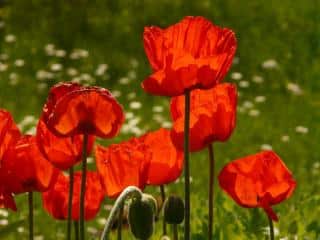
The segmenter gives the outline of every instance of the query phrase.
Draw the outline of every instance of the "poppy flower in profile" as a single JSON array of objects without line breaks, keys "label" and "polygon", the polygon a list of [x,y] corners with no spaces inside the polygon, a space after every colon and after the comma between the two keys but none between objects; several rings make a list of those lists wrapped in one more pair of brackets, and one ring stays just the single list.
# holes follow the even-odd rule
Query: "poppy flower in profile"
[{"label": "poppy flower in profile", "polygon": [[147,185],[162,185],[167,184],[174,181],[181,175],[183,167],[183,152],[176,149],[176,148],[172,142],[170,135],[170,131],[161,127],[160,129],[156,131],[150,132],[139,138],[146,146],[147,150],[150,154],[150,160],[148,171]]},{"label": "poppy flower in profile", "polygon": [[[237,89],[235,85],[227,83],[220,84],[209,90],[199,90],[197,89],[191,92],[190,119],[190,151],[198,151],[204,148],[214,141],[226,141],[231,135],[235,127],[236,123]],[[172,98],[170,107],[171,115],[173,122],[173,128],[171,134],[172,139],[177,148],[183,149],[184,137],[184,96],[180,96]]]},{"label": "poppy flower in profile", "polygon": [[198,88],[203,89],[207,89],[211,88],[222,81],[230,67],[236,50],[236,39],[233,31],[226,28],[221,28],[212,24],[210,21],[200,16],[196,17],[188,16],[178,23],[163,29],[154,26],[150,27],[145,27],[143,36],[145,51],[153,71],[153,74],[143,81],[142,86],[144,90],[154,95],[173,96],[182,95],[187,90]]},{"label": "poppy flower in profile", "polygon": [[104,187],[106,195],[111,198],[116,198],[127,186],[136,186],[143,190],[146,185],[148,166],[150,157],[146,151],[145,146],[139,142],[135,137],[129,141],[118,144],[113,144],[107,147],[97,146],[95,150],[95,154],[97,170],[101,177],[102,183]]},{"label": "poppy flower in profile", "polygon": [[[15,202],[13,196],[13,191],[7,183],[8,179],[7,175],[8,172],[3,163],[3,158],[7,151],[17,142],[21,135],[21,134],[13,120],[11,114],[7,111],[3,109],[0,109],[0,208],[9,208],[15,211],[17,210]],[[10,179],[11,182],[15,181],[15,179]]]},{"label": "poppy flower in profile", "polygon": [[[64,175],[63,172],[60,172],[56,180],[52,186],[47,191],[42,193],[42,197],[44,209],[50,214],[53,218],[62,220],[67,219],[68,215],[68,201],[69,181],[69,177]],[[85,203],[84,207],[85,209],[85,220],[90,220],[94,218],[98,212],[100,208],[102,202],[104,198],[104,195],[99,175],[95,172],[88,170],[86,180]],[[82,173],[77,171],[74,175],[74,187],[72,203],[72,220],[79,220],[79,211],[80,193],[80,189]]]},{"label": "poppy flower in profile", "polygon": [[2,164],[3,168],[7,171],[6,177],[7,181],[6,183],[14,193],[22,193],[26,192],[37,191],[42,192],[49,188],[52,183],[55,179],[59,171],[48,161],[44,158],[37,145],[35,136],[24,135],[15,144],[14,146],[8,149],[3,158]]},{"label": "poppy flower in profile", "polygon": [[272,151],[264,151],[257,154],[248,156],[231,162],[223,168],[219,175],[219,183],[223,190],[229,195],[241,206],[249,208],[257,207],[261,207],[272,220],[278,221],[278,218],[275,212],[273,211],[272,206],[281,202],[289,198],[292,194],[296,186],[296,182],[293,178],[291,173],[279,157]]},{"label": "poppy flower in profile", "polygon": [[[56,167],[62,170],[66,170],[82,160],[83,135],[76,135],[69,137],[61,137],[57,136],[50,131],[44,121],[42,116],[38,123],[37,128],[37,132],[36,137],[39,148],[48,161],[49,161]],[[89,135],[89,139],[87,147],[87,155],[89,155],[92,149],[94,141],[94,137],[91,135]]]},{"label": "poppy flower in profile", "polygon": [[60,83],[51,88],[47,102],[43,109],[43,118],[49,129],[55,134],[61,136],[72,136],[78,134],[83,134],[92,135],[104,138],[109,138],[115,136],[118,132],[124,120],[124,116],[121,105],[114,99],[109,91],[103,88],[95,87],[85,87],[75,83]]},{"label": "poppy flower in profile", "polygon": [[107,196],[112,197],[116,197],[128,186],[133,185],[142,189],[147,185],[159,185],[166,184],[175,180],[180,176],[183,166],[183,154],[175,148],[171,140],[169,130],[161,129],[148,133],[138,138],[134,138],[126,142],[123,142],[119,144],[114,144],[108,147],[97,146],[95,153],[98,171],[100,174]]}]

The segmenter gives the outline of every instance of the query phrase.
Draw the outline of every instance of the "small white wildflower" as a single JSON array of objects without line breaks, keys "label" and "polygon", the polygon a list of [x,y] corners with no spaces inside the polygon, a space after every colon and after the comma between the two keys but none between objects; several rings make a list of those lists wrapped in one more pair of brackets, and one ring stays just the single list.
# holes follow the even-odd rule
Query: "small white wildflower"
[{"label": "small white wildflower", "polygon": [[7,210],[3,209],[0,209],[0,216],[5,217],[5,218],[8,217],[9,214]]},{"label": "small white wildflower", "polygon": [[0,226],[7,226],[9,223],[10,222],[6,219],[0,219]]},{"label": "small white wildflower", "polygon": [[281,135],[281,141],[284,142],[288,142],[290,139],[291,138],[287,135],[283,135],[282,137]]},{"label": "small white wildflower", "polygon": [[132,119],[134,117],[134,113],[132,112],[126,112],[125,114],[125,118],[128,119]]},{"label": "small white wildflower", "polygon": [[161,236],[161,239],[159,240],[171,240],[169,236],[165,235]]},{"label": "small white wildflower", "polygon": [[264,82],[264,81],[263,77],[256,75],[255,74],[252,78],[252,81],[255,83],[259,84]]},{"label": "small white wildflower", "polygon": [[132,70],[130,71],[129,71],[127,75],[129,79],[136,79],[136,72]]},{"label": "small white wildflower", "polygon": [[7,55],[9,54],[4,53],[0,54],[0,60],[4,61],[8,60],[9,56]]},{"label": "small white wildflower", "polygon": [[9,85],[14,86],[16,86],[19,82],[19,77],[17,73],[13,72],[9,74]]},{"label": "small white wildflower", "polygon": [[163,122],[164,121],[164,117],[162,115],[158,114],[154,114],[152,118],[153,120],[159,123]]},{"label": "small white wildflower", "polygon": [[107,220],[104,218],[98,218],[97,221],[98,224],[104,226],[106,224]]},{"label": "small white wildflower", "polygon": [[121,91],[117,90],[113,90],[112,93],[113,96],[116,97],[120,97],[121,95]]},{"label": "small white wildflower", "polygon": [[16,36],[12,34],[9,34],[5,36],[5,42],[10,43],[12,43],[16,41]]},{"label": "small white wildflower", "polygon": [[245,108],[241,106],[237,106],[237,111],[240,113],[244,113],[245,112]]},{"label": "small white wildflower", "polygon": [[260,148],[262,149],[260,150],[272,150],[272,146],[268,144],[262,144]]},{"label": "small white wildflower", "polygon": [[82,58],[87,58],[89,56],[89,52],[87,50],[83,49],[78,49],[79,56]]},{"label": "small white wildflower", "polygon": [[44,49],[45,51],[48,56],[54,56],[55,54],[55,45],[51,43],[50,43],[48,44],[44,47]]},{"label": "small white wildflower", "polygon": [[48,86],[47,83],[43,82],[42,82],[38,84],[37,85],[37,89],[39,93],[43,93],[47,90]]},{"label": "small white wildflower", "polygon": [[14,66],[21,67],[25,65],[25,61],[22,59],[16,59],[14,63],[16,65]]},{"label": "small white wildflower", "polygon": [[7,64],[0,62],[0,72],[5,72],[8,68],[8,64]]},{"label": "small white wildflower", "polygon": [[288,83],[287,85],[287,89],[295,95],[302,95],[303,93],[303,92],[299,85],[294,83]]},{"label": "small white wildflower", "polygon": [[55,63],[50,66],[51,71],[56,72],[61,71],[63,67],[62,64],[59,63]]},{"label": "small white wildflower", "polygon": [[38,236],[34,236],[34,240],[44,240],[44,236],[42,235],[36,235]]},{"label": "small white wildflower", "polygon": [[137,68],[139,64],[139,61],[138,63],[137,59],[134,58],[130,60],[130,64],[133,68]]},{"label": "small white wildflower", "polygon": [[26,134],[31,135],[35,135],[36,133],[36,127],[32,127],[26,131]]},{"label": "small white wildflower", "polygon": [[139,136],[143,134],[143,131],[139,128],[136,126],[135,126],[131,128],[131,134],[132,132],[135,136]]},{"label": "small white wildflower", "polygon": [[132,109],[140,109],[142,106],[141,102],[135,101],[134,101],[130,103],[129,107]]},{"label": "small white wildflower", "polygon": [[318,161],[314,163],[313,166],[314,168],[319,169],[320,167],[320,162]]},{"label": "small white wildflower", "polygon": [[119,79],[119,83],[122,85],[125,85],[129,83],[130,81],[130,79],[126,77],[121,78]]},{"label": "small white wildflower", "polygon": [[160,113],[163,112],[164,109],[163,106],[156,105],[158,106],[153,106],[152,111],[156,113]]},{"label": "small white wildflower", "polygon": [[307,134],[308,132],[308,128],[303,126],[297,126],[295,129],[296,132],[298,133]]},{"label": "small white wildflower", "polygon": [[88,165],[89,164],[94,163],[94,159],[92,157],[88,157],[87,160]]},{"label": "small white wildflower", "polygon": [[165,128],[169,128],[168,129],[172,127],[172,123],[169,121],[164,121],[163,123],[162,121],[161,127]]},{"label": "small white wildflower", "polygon": [[23,227],[18,227],[17,230],[18,233],[22,233],[25,232],[25,228]]},{"label": "small white wildflower", "polygon": [[250,85],[251,84],[247,81],[244,80],[239,82],[239,87],[242,88],[248,88]]},{"label": "small white wildflower", "polygon": [[140,117],[135,117],[137,118],[133,118],[128,121],[128,125],[131,127],[132,127],[136,126],[140,123],[141,119]]},{"label": "small white wildflower", "polygon": [[252,117],[256,117],[260,115],[260,111],[256,109],[251,109],[248,113],[248,115]]},{"label": "small white wildflower", "polygon": [[242,105],[243,108],[248,109],[253,108],[254,104],[250,101],[244,101]]},{"label": "small white wildflower", "polygon": [[67,75],[72,76],[76,76],[78,74],[78,70],[74,68],[68,68],[66,72],[67,72]]},{"label": "small white wildflower", "polygon": [[277,61],[274,59],[267,59],[269,60],[265,60],[262,64],[262,68],[267,69],[275,69],[279,67]]},{"label": "small white wildflower", "polygon": [[80,76],[81,80],[85,82],[92,82],[94,78],[89,74],[87,73],[82,73]]},{"label": "small white wildflower", "polygon": [[231,75],[231,79],[236,80],[241,80],[243,76],[242,73],[238,72],[233,72]]},{"label": "small white wildflower", "polygon": [[98,232],[98,230],[96,228],[92,227],[88,226],[90,227],[87,227],[87,231],[92,234],[97,234]]},{"label": "small white wildflower", "polygon": [[96,77],[97,76],[101,76],[104,75],[108,68],[108,65],[106,64],[99,64],[95,72]]},{"label": "small white wildflower", "polygon": [[255,98],[255,102],[260,103],[262,103],[266,101],[266,97],[264,96],[256,96]]},{"label": "small white wildflower", "polygon": [[66,55],[66,51],[62,49],[59,49],[55,51],[55,56],[61,58],[65,57]]}]

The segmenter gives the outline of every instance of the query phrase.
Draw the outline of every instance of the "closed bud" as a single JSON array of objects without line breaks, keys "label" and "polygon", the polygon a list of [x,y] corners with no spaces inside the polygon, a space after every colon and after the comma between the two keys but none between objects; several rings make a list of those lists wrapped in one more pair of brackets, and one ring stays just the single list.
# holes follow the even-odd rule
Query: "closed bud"
[{"label": "closed bud", "polygon": [[167,223],[172,224],[179,224],[183,222],[184,218],[184,203],[182,199],[180,197],[176,196],[171,196],[165,201],[164,206],[164,218]]},{"label": "closed bud", "polygon": [[128,219],[130,227],[132,233],[136,238],[141,240],[145,240],[149,239],[152,235],[154,230],[154,219],[157,208],[156,200],[150,195],[144,194],[143,193],[143,197],[140,199],[135,199],[130,203],[128,215]]}]

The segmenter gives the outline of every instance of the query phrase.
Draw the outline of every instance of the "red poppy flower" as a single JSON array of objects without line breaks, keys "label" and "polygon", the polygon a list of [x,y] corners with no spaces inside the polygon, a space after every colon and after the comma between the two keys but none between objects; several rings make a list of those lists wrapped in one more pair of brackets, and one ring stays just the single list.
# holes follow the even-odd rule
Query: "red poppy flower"
[{"label": "red poppy flower", "polygon": [[291,172],[287,168],[278,156],[273,151],[264,151],[257,154],[248,156],[234,161],[226,165],[219,174],[219,183],[223,190],[227,192],[240,206],[251,208],[255,207],[259,207],[263,208],[268,216],[275,221],[279,220],[276,214],[272,209],[271,206],[279,203],[290,197],[296,187],[296,183],[292,176]]},{"label": "red poppy flower", "polygon": [[156,95],[173,96],[182,95],[186,90],[195,88],[206,89],[210,88],[222,81],[230,67],[236,50],[236,39],[234,34],[231,30],[213,25],[210,21],[202,17],[195,17],[187,16],[180,22],[165,29],[157,27],[146,27],[144,31],[144,47],[151,66],[154,73],[141,83],[145,91]]},{"label": "red poppy flower", "polygon": [[[76,135],[69,137],[59,137],[52,133],[47,127],[43,120],[43,117],[41,117],[38,123],[37,128],[37,133],[36,137],[39,148],[48,161],[49,161],[56,167],[62,170],[66,170],[81,161],[82,155],[83,139],[83,135]],[[89,155],[92,149],[94,141],[94,137],[90,134],[89,141],[87,147],[87,154]]]},{"label": "red poppy flower", "polygon": [[147,185],[159,185],[166,184],[175,180],[180,176],[183,165],[183,154],[175,148],[171,140],[169,130],[159,129],[159,130],[146,134],[138,138],[134,138],[126,142],[112,145],[106,148],[104,147],[98,146],[95,153],[98,171],[101,175],[107,196],[112,197],[116,197],[128,186],[133,185],[142,189]]},{"label": "red poppy flower", "polygon": [[47,161],[41,153],[37,146],[35,137],[26,135],[20,138],[13,147],[10,147],[6,152],[3,158],[2,165],[6,172],[6,185],[15,193],[20,193],[34,191],[44,191],[50,186],[57,176],[58,170],[53,167],[50,162]]},{"label": "red poppy flower", "polygon": [[[69,181],[69,177],[65,176],[61,171],[59,176],[51,188],[47,191],[42,193],[42,197],[44,209],[55,219],[67,219],[68,215],[68,201]],[[88,220],[92,219],[95,217],[99,210],[104,197],[99,175],[95,172],[89,171],[87,174],[86,182],[85,201],[85,219]],[[82,176],[81,172],[76,172],[74,175],[74,189],[72,203],[72,220],[79,220],[79,208],[80,194],[81,176]]]},{"label": "red poppy flower", "polygon": [[113,198],[117,197],[125,188],[132,185],[139,187],[141,190],[145,187],[147,179],[147,174],[149,161],[148,160],[150,157],[146,151],[144,145],[139,142],[135,137],[129,141],[118,144],[114,144],[107,147],[97,146],[95,152],[96,161],[97,169],[101,177],[105,192],[108,197]]},{"label": "red poppy flower", "polygon": [[[9,112],[3,109],[0,109],[0,184],[0,208],[9,208],[15,211],[17,210],[15,202],[12,193],[12,189],[8,186],[7,181],[8,177],[7,176],[7,172],[8,172],[3,163],[3,158],[9,148],[13,147],[16,142],[17,142],[21,135]],[[14,182],[14,179],[9,180]]]},{"label": "red poppy flower", "polygon": [[[224,84],[220,84],[209,90],[195,90],[191,92],[190,119],[190,151],[198,151],[202,149],[212,142],[217,141],[226,141],[230,136],[235,128],[236,122],[237,91],[235,85],[226,83]],[[173,128],[171,134],[174,143],[179,149],[183,149],[184,137],[184,96],[180,96],[172,98],[171,103],[171,114],[173,122]]]},{"label": "red poppy flower", "polygon": [[115,136],[118,132],[124,120],[124,117],[121,105],[114,99],[109,91],[105,89],[96,87],[84,87],[74,83],[61,83],[63,84],[58,84],[51,89],[47,102],[44,107],[43,112],[44,120],[48,126],[49,129],[57,135],[64,136],[72,136],[78,134],[85,134],[98,136],[104,138],[109,138]]},{"label": "red poppy flower", "polygon": [[183,153],[175,148],[170,136],[170,131],[162,128],[161,129],[146,134],[139,139],[146,145],[147,152],[148,151],[151,157],[149,165],[148,172],[147,185],[160,185],[167,184],[176,180],[181,174],[183,167]]}]

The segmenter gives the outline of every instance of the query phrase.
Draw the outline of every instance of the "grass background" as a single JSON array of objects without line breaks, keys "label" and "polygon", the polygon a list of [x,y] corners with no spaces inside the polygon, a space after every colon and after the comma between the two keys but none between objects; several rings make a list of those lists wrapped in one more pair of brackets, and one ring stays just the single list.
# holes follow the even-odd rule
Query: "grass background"
[{"label": "grass background", "polygon": [[[168,98],[149,96],[140,88],[140,82],[151,72],[143,49],[142,38],[143,27],[150,25],[167,26],[178,21],[187,15],[201,15],[212,20],[215,24],[233,29],[238,39],[238,48],[235,62],[225,80],[239,85],[239,106],[237,128],[228,142],[214,144],[218,171],[230,160],[260,151],[262,145],[268,144],[280,155],[296,178],[298,185],[292,198],[275,207],[281,219],[276,225],[277,239],[320,239],[320,214],[320,153],[319,149],[320,91],[320,2],[316,0],[284,0],[280,1],[218,0],[214,1],[152,0],[67,0],[24,0],[8,1],[0,0],[0,56],[0,62],[5,70],[0,71],[0,107],[8,109],[23,130],[31,132],[45,100],[49,87],[60,81],[76,80],[86,84],[103,86],[113,91],[127,113],[127,121],[121,134],[114,141],[118,142],[131,136],[164,126],[169,126]],[[266,239],[267,218],[261,209],[242,209],[229,199],[216,184],[215,229],[215,239]],[[207,186],[208,172],[207,151],[191,155],[192,195],[192,239],[206,239]],[[27,214],[26,195],[17,196],[18,213],[1,211],[0,219],[9,222],[10,230],[1,239],[27,239],[26,218]],[[37,196],[35,219],[37,239],[64,239],[65,223],[55,222],[41,209],[41,197]],[[88,236],[95,238],[103,226],[103,219],[109,213],[103,206],[97,219],[88,223]],[[49,44],[55,44],[55,49],[65,50],[66,57],[48,56],[44,48]],[[168,192],[183,194],[183,184],[181,181],[168,186]],[[69,57],[75,49],[82,49],[83,57],[74,60]],[[95,75],[99,64],[108,64],[105,74]],[[276,68],[263,68],[265,60],[276,62]],[[293,83],[303,91],[301,95],[287,88]],[[50,79],[39,79],[39,70],[49,73]],[[161,226],[159,221],[153,240],[160,238]],[[267,100],[262,103],[255,102],[256,96],[264,96]],[[302,126],[308,129],[307,133],[297,132],[296,126]],[[243,79],[237,80],[232,77],[235,72],[241,73]],[[68,74],[71,67],[79,72],[73,77]],[[16,59],[23,59],[25,64],[18,68]],[[159,195],[157,189],[148,186],[147,190]],[[61,64],[62,70],[54,71],[54,64]],[[264,80],[260,85],[254,81],[258,76]],[[142,108],[134,108],[137,102],[142,104]],[[14,35],[16,41],[10,42],[10,35]],[[155,110],[154,106],[163,108],[163,112]],[[289,136],[289,141],[283,141],[283,136]],[[105,146],[111,141],[101,141]],[[132,239],[127,234],[123,239]],[[258,111],[259,116],[251,116]],[[0,226],[0,231],[8,227]],[[111,201],[106,200],[105,206]]]}]

